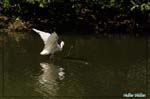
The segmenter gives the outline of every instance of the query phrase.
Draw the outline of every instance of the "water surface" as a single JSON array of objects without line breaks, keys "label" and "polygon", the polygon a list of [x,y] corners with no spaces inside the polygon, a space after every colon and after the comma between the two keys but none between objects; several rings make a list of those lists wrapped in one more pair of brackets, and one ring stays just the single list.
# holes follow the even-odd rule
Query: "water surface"
[{"label": "water surface", "polygon": [[0,66],[2,76],[0,78],[4,80],[0,82],[2,90],[2,84],[4,89],[0,93],[7,97],[14,97],[17,99],[17,97],[44,97],[42,96],[51,97],[49,96],[58,97],[118,97],[122,97],[124,93],[142,93],[146,94],[146,78],[147,48],[147,41],[145,37],[127,37],[119,38],[115,37],[109,38],[97,38],[93,36],[69,35],[61,35],[60,39],[65,41],[65,45],[62,52],[58,52],[54,55],[53,59],[48,59],[50,58],[46,56],[42,56],[38,53],[43,49],[43,43],[39,36],[33,32],[29,33],[26,33],[27,35],[16,38],[17,35],[13,37],[9,36],[5,36],[6,42],[4,42],[4,45],[0,44],[1,50],[0,58],[1,68]]}]

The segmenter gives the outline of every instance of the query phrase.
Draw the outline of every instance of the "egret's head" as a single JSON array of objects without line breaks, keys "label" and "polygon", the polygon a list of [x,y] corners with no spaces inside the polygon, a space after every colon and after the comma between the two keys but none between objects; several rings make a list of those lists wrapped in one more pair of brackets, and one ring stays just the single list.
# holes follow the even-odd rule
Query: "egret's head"
[{"label": "egret's head", "polygon": [[61,41],[60,46],[62,49],[64,45],[64,41]]}]

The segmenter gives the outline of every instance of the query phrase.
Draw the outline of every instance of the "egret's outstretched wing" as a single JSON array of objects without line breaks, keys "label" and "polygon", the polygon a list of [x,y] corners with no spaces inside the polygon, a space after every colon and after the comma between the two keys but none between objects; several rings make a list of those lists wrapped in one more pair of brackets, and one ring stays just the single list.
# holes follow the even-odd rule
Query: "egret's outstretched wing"
[{"label": "egret's outstretched wing", "polygon": [[41,38],[44,42],[45,45],[47,41],[51,34],[50,33],[41,31],[34,28],[32,30],[39,34]]},{"label": "egret's outstretched wing", "polygon": [[57,41],[58,41],[59,38],[57,34],[55,33],[57,32],[53,32],[52,34],[38,30],[34,28],[32,30],[39,34],[41,38],[44,42],[45,45],[43,49],[40,54],[42,55],[46,55],[53,54],[57,51],[61,51],[64,45],[64,44],[63,40],[60,45],[59,45]]}]

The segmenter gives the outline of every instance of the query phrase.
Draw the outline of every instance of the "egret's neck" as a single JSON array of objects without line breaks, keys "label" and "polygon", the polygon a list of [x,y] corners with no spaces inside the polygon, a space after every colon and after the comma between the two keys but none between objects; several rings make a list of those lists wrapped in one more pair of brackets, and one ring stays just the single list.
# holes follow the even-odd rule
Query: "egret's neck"
[{"label": "egret's neck", "polygon": [[62,42],[61,40],[60,46],[61,50],[63,48],[64,44],[63,40]]}]

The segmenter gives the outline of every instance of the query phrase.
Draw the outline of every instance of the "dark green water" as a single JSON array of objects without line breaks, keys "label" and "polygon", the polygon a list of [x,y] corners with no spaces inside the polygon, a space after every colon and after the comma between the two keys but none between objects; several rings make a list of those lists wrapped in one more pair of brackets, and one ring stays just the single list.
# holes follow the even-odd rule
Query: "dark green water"
[{"label": "dark green water", "polygon": [[45,97],[49,99],[56,97],[64,99],[69,98],[107,98],[113,97],[111,98],[123,97],[123,94],[128,93],[142,93],[148,96],[147,87],[147,79],[146,75],[148,70],[147,69],[147,61],[148,49],[147,42],[146,38],[142,37],[131,37],[119,38],[115,37],[111,38],[96,38],[93,36],[81,36],[77,35],[75,36],[67,35],[59,37],[65,41],[65,45],[63,51],[55,54],[53,59],[49,59],[47,56],[42,56],[39,54],[43,47],[43,43],[39,36],[33,33],[29,33],[23,40],[17,41],[12,37],[6,37],[6,42],[2,45],[1,43],[0,64],[1,75],[0,88],[1,88],[0,93],[2,99],[22,99],[20,98],[29,99],[35,99]]}]

